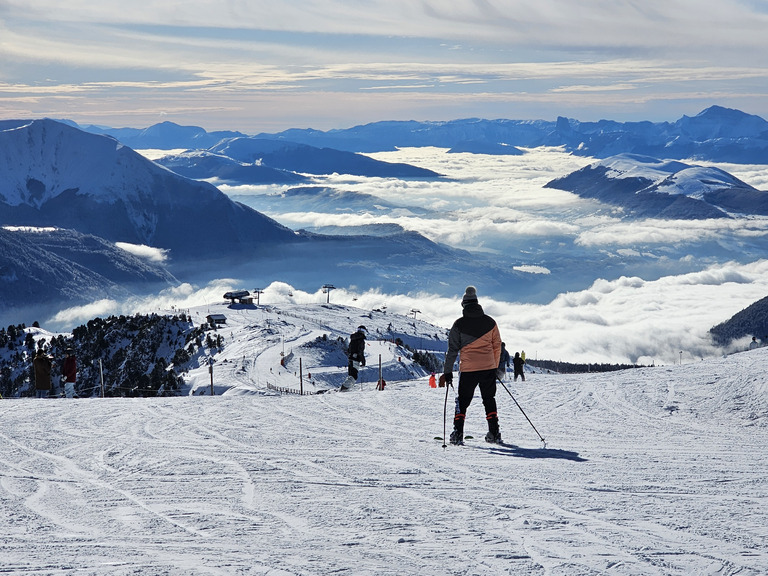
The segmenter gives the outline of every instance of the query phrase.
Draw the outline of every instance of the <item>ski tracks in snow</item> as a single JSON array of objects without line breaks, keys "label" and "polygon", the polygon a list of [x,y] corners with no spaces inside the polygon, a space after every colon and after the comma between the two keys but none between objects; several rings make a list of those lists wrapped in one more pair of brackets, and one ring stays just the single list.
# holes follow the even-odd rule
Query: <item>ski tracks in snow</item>
[{"label": "ski tracks in snow", "polygon": [[[763,429],[752,445],[744,445],[739,430],[701,421],[687,386],[670,387],[636,371],[643,384],[593,377],[532,377],[512,392],[550,445],[546,449],[502,388],[497,395],[503,435],[510,445],[496,446],[484,444],[485,420],[479,396],[468,409],[467,432],[476,436],[463,447],[443,446],[432,437],[442,434],[444,390],[429,389],[425,381],[390,383],[384,392],[368,389],[314,396],[243,396],[61,401],[21,400],[2,404],[0,495],[5,515],[0,524],[4,536],[0,571],[23,574],[235,574],[356,575],[433,574],[478,575],[525,574],[555,575],[586,574],[758,574],[767,571],[765,505],[767,501]],[[668,411],[670,389],[680,410]]]},{"label": "ski tracks in snow", "polygon": [[[616,549],[624,552],[604,566],[612,573],[663,574],[735,573],[760,574],[768,560],[765,545],[765,505],[768,500],[764,478],[768,459],[753,446],[766,440],[764,431],[753,430],[746,445],[743,421],[723,419],[722,407],[703,405],[700,398],[710,395],[706,385],[713,377],[703,372],[704,386],[687,374],[682,381],[677,367],[621,372],[621,378],[600,375],[556,376],[559,386],[524,386],[523,405],[555,405],[556,409],[542,416],[551,446],[575,447],[590,463],[575,469],[575,476],[561,478],[552,499],[571,513],[585,509],[585,519],[568,521],[568,526],[581,525],[591,534],[605,535],[609,550]],[[599,502],[591,506],[590,491],[595,493]],[[742,379],[737,374],[730,376],[736,386]]]}]

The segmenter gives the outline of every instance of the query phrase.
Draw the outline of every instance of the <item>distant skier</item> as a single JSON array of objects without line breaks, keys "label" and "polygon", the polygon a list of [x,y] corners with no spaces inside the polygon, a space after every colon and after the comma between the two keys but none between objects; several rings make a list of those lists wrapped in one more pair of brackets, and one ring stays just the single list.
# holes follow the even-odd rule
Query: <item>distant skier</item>
[{"label": "distant skier", "polygon": [[62,369],[62,380],[64,384],[64,390],[66,398],[76,398],[75,389],[77,366],[73,348],[68,348],[66,351],[66,356],[63,362]]},{"label": "distant skier", "polygon": [[497,371],[497,375],[498,379],[503,381],[507,370],[510,366],[510,355],[506,348],[505,342],[502,342],[501,345],[500,362]]},{"label": "distant skier", "polygon": [[513,360],[514,374],[514,381],[517,381],[518,376],[521,377],[522,381],[525,381],[525,377],[524,370],[525,361],[519,352],[516,352]]},{"label": "distant skier", "polygon": [[43,349],[38,349],[33,362],[35,380],[36,398],[43,398],[48,397],[52,387],[51,382],[52,359],[46,355]]},{"label": "distant skier", "polygon": [[348,352],[348,376],[340,389],[347,390],[357,381],[360,367],[365,365],[365,340],[367,329],[362,325],[358,327],[356,332],[350,335],[350,342]]},{"label": "distant skier", "polygon": [[472,400],[475,390],[479,385],[489,430],[485,438],[487,442],[501,443],[496,401],[495,400],[497,370],[499,366],[501,351],[501,340],[498,327],[494,319],[485,314],[478,302],[476,288],[472,286],[468,286],[462,299],[462,317],[456,320],[450,330],[443,377],[447,385],[451,385],[453,367],[458,356],[460,361],[459,366],[460,373],[456,411],[454,419],[454,429],[450,436],[450,443],[455,444],[463,443],[463,434],[466,411]]},{"label": "distant skier", "polygon": [[759,347],[760,347],[760,343],[757,340],[755,336],[753,336],[749,346],[749,349],[755,349]]}]

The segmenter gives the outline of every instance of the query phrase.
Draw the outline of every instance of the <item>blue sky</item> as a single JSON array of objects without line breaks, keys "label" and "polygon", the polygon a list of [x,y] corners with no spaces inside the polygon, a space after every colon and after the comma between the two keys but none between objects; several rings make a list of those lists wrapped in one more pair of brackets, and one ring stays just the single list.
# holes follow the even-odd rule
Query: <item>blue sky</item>
[{"label": "blue sky", "polygon": [[519,0],[302,0],[156,1],[0,0],[0,118],[54,117],[71,119],[83,124],[144,127],[165,120],[215,129],[234,129],[252,133],[297,127],[329,130],[380,120],[446,120],[469,117],[553,120],[558,114],[587,121],[600,119],[670,121],[717,104],[768,117],[768,1],[748,0]]}]

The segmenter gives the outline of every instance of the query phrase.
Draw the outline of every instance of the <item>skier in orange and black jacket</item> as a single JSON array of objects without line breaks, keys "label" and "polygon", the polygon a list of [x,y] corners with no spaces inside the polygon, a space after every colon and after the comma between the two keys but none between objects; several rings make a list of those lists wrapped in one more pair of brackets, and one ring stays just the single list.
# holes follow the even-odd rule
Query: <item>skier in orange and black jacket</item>
[{"label": "skier in orange and black jacket", "polygon": [[485,314],[477,299],[476,287],[468,286],[462,300],[463,313],[461,318],[457,319],[451,328],[444,367],[444,376],[447,386],[451,383],[454,364],[458,355],[460,373],[457,403],[454,420],[454,429],[450,437],[451,444],[459,444],[463,442],[463,434],[466,411],[472,400],[475,390],[479,385],[486,414],[489,432],[486,436],[486,442],[501,443],[495,395],[496,391],[496,372],[500,362],[501,340],[499,329],[494,319]]}]

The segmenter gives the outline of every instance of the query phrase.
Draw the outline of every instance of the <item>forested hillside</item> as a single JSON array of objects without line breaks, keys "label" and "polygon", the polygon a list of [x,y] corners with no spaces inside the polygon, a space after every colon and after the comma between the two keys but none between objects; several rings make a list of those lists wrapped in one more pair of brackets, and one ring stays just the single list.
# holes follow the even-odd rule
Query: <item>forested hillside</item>
[{"label": "forested hillside", "polygon": [[736,314],[728,320],[713,327],[710,331],[716,343],[721,345],[725,345],[734,340],[747,336],[754,336],[763,341],[768,340],[768,297],[764,297]]},{"label": "forested hillside", "polygon": [[32,372],[32,359],[37,349],[43,349],[54,361],[54,385],[56,387],[66,349],[73,348],[78,364],[76,392],[79,396],[100,396],[103,382],[104,396],[171,396],[179,394],[184,383],[180,372],[197,364],[207,353],[222,347],[222,338],[207,323],[196,327],[184,313],[172,316],[156,315],[112,316],[105,319],[96,318],[74,329],[71,336],[49,334],[35,326],[27,328],[23,325],[10,326],[6,329],[0,329],[0,394],[5,397],[34,395],[34,376]]}]

